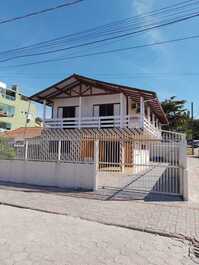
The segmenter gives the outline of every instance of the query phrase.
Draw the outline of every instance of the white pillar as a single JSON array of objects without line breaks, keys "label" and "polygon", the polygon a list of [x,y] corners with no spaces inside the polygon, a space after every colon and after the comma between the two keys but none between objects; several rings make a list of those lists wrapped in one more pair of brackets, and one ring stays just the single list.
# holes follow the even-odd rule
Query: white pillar
[{"label": "white pillar", "polygon": [[25,143],[25,158],[24,156],[25,160],[28,160],[28,140],[26,140]]},{"label": "white pillar", "polygon": [[78,124],[79,130],[81,128],[81,124],[82,112],[82,97],[79,97],[79,115]]},{"label": "white pillar", "polygon": [[140,97],[140,120],[141,124],[140,124],[142,129],[143,127],[144,129],[144,122],[145,112],[144,105],[144,101],[143,97]]},{"label": "white pillar", "polygon": [[152,123],[155,127],[155,116],[153,112],[152,117]]},{"label": "white pillar", "polygon": [[94,150],[94,155],[95,171],[93,185],[93,189],[94,191],[97,190],[98,187],[97,178],[99,167],[99,140],[97,140],[95,141]]},{"label": "white pillar", "polygon": [[43,100],[43,126],[45,127],[46,111],[46,100]]},{"label": "white pillar", "polygon": [[147,109],[147,118],[150,123],[151,116],[150,111],[150,106],[148,106]]},{"label": "white pillar", "polygon": [[123,128],[124,120],[124,98],[123,93],[120,93],[120,128]]},{"label": "white pillar", "polygon": [[61,140],[59,140],[58,143],[58,161],[62,160],[61,159]]}]

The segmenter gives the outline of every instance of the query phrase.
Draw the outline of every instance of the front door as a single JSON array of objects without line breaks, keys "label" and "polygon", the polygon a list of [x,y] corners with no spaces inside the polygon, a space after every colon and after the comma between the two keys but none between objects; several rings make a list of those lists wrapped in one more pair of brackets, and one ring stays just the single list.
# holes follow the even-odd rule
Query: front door
[{"label": "front door", "polygon": [[63,122],[64,129],[65,128],[75,128],[77,125],[77,120],[75,119],[76,115],[76,111],[77,107],[73,106],[68,106],[66,107],[62,107],[58,108],[58,118],[62,119],[66,119]]}]

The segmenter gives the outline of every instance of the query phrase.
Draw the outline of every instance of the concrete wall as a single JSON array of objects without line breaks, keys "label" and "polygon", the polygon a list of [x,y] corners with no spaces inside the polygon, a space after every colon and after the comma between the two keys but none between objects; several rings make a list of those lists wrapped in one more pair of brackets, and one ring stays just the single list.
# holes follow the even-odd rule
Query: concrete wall
[{"label": "concrete wall", "polygon": [[86,189],[95,189],[95,183],[96,173],[94,164],[83,164],[63,163],[49,162],[31,161],[9,160],[0,160],[0,181],[4,181],[18,183],[22,183],[36,185],[47,186],[51,186],[63,188],[70,188],[79,189],[77,188]]}]

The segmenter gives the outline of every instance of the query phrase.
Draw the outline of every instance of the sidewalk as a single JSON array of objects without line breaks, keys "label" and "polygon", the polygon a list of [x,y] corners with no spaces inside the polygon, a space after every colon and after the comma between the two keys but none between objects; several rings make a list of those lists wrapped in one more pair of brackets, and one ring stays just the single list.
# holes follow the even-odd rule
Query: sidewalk
[{"label": "sidewalk", "polygon": [[[195,158],[188,158],[188,167],[190,179],[190,194],[192,201],[188,202],[177,201],[175,202],[147,202],[135,200],[127,201],[113,201],[100,199],[103,194],[98,195],[99,196],[98,200],[94,199],[97,196],[92,193],[74,193],[59,190],[55,191],[49,189],[44,190],[34,187],[7,186],[0,183],[0,203],[2,204],[15,206],[30,209],[75,217],[104,224],[123,227],[131,229],[153,233],[157,233],[162,235],[187,239],[192,240],[199,240],[199,159]],[[83,194],[84,198],[80,197]]]},{"label": "sidewalk", "polygon": [[162,235],[193,240],[199,240],[199,208],[192,206],[185,202],[155,203],[151,203],[132,201],[105,201],[70,197],[65,193],[56,194],[50,193],[44,193],[32,190],[25,192],[19,189],[17,190],[13,190],[0,186],[0,203],[11,205],[54,213],[66,215],[109,225],[125,227],[126,228],[153,233],[157,233]]}]

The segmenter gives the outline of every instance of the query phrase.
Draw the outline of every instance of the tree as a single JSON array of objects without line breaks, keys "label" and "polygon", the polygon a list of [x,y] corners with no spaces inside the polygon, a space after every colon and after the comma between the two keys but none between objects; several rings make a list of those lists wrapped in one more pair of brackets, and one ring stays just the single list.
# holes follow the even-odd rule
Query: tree
[{"label": "tree", "polygon": [[11,146],[8,141],[9,140],[4,137],[0,137],[0,159],[14,159],[16,155],[15,149],[12,147]]},{"label": "tree", "polygon": [[196,119],[192,121],[191,118],[188,125],[188,129],[190,132],[190,137],[187,138],[190,139],[191,139],[192,133],[193,130],[193,139],[198,140],[199,140],[199,119]]},{"label": "tree", "polygon": [[168,125],[164,126],[163,130],[164,129],[172,130],[182,132],[186,132],[188,128],[188,124],[190,120],[189,116],[189,112],[187,110],[185,106],[186,100],[177,100],[175,96],[174,96],[167,99],[162,102],[163,111],[164,110],[167,116],[169,123]]}]

